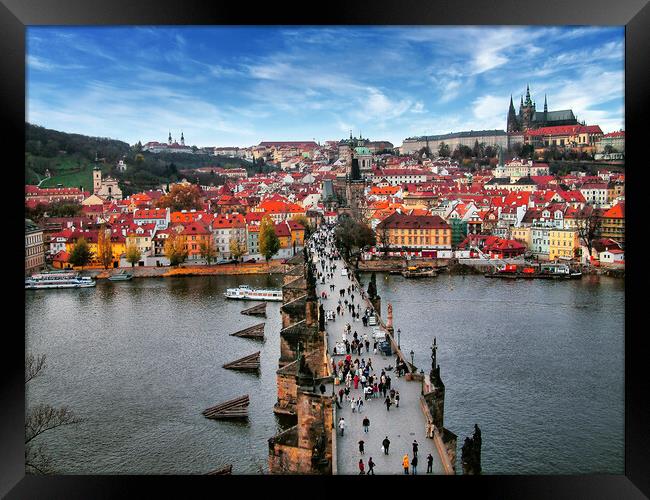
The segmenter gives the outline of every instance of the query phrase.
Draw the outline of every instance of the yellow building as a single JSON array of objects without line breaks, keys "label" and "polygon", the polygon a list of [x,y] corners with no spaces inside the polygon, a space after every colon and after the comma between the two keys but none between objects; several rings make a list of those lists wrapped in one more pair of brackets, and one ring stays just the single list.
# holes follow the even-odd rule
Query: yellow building
[{"label": "yellow building", "polygon": [[576,251],[580,246],[578,232],[574,230],[566,229],[551,229],[549,232],[549,260],[554,260],[559,258],[572,259],[576,257]]},{"label": "yellow building", "polygon": [[420,250],[451,249],[452,241],[452,228],[439,216],[435,215],[431,216],[409,215],[395,212],[378,224],[376,229],[378,245],[383,246],[387,243],[390,248],[395,249]]},{"label": "yellow building", "polygon": [[530,249],[531,243],[531,227],[514,227],[511,231],[511,238],[524,244]]},{"label": "yellow building", "polygon": [[625,203],[621,202],[606,210],[601,217],[600,224],[600,237],[613,239],[621,245],[624,246],[625,242]]}]

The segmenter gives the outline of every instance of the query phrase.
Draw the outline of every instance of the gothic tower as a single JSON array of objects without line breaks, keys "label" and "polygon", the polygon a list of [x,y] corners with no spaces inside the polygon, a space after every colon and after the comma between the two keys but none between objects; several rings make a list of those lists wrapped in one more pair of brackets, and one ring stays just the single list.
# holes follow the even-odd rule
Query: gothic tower
[{"label": "gothic tower", "polygon": [[170,146],[172,143],[172,138],[171,133],[169,130],[168,143]]},{"label": "gothic tower", "polygon": [[511,133],[519,130],[519,124],[518,124],[514,106],[513,104],[512,95],[511,96],[510,103],[508,112],[507,121],[507,133]]},{"label": "gothic tower", "polygon": [[181,132],[180,144],[183,146],[185,145],[183,132]]}]

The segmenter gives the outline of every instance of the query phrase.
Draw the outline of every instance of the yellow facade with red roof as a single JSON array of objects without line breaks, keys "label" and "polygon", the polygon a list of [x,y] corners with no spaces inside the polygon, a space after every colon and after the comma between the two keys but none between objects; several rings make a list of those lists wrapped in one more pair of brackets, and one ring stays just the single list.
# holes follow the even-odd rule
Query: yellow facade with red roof
[{"label": "yellow facade with red roof", "polygon": [[623,247],[625,243],[625,205],[623,201],[613,206],[602,214],[600,222],[600,236],[603,238],[609,238],[616,241]]}]

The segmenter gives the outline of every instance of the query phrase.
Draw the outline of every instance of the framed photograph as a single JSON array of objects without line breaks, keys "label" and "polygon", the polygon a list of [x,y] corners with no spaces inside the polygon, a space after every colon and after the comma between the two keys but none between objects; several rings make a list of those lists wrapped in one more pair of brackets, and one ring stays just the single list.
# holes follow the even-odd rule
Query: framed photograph
[{"label": "framed photograph", "polygon": [[24,145],[24,155],[7,165],[17,209],[25,210],[25,295],[24,337],[7,350],[2,439],[5,451],[0,488],[7,498],[116,495],[136,485],[163,492],[157,478],[171,475],[184,490],[219,474],[239,488],[288,476],[294,481],[329,481],[356,488],[354,475],[375,475],[382,490],[386,481],[430,481],[431,495],[466,493],[509,498],[644,498],[650,494],[648,412],[643,364],[641,248],[642,133],[647,104],[649,7],[645,2],[546,4],[418,2],[322,5],[310,14],[271,5],[245,9],[165,2],[57,2],[5,0],[0,8],[3,54],[2,100],[9,131],[6,144]]}]

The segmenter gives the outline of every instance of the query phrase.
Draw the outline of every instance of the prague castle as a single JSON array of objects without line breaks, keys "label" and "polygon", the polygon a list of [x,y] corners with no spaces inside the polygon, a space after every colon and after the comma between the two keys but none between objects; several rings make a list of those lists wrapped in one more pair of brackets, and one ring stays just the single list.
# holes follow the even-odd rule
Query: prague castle
[{"label": "prague castle", "polygon": [[529,87],[527,85],[526,94],[526,99],[521,97],[519,112],[516,114],[511,95],[507,119],[507,134],[519,133],[523,133],[527,131],[544,127],[567,125],[579,125],[578,120],[571,109],[552,111],[548,111],[547,101],[545,95],[544,102],[544,107],[542,112],[536,110],[535,102],[531,99]]}]

